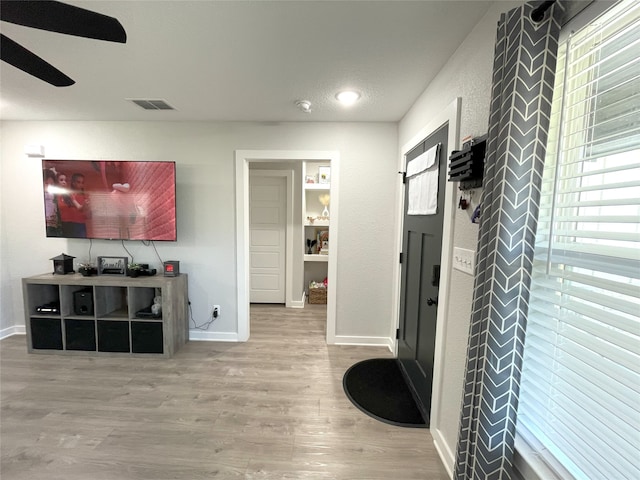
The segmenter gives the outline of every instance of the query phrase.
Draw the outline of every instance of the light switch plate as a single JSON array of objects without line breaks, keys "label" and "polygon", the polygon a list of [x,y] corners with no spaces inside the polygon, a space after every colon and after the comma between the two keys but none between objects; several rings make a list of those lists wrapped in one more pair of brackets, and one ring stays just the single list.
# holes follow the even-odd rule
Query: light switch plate
[{"label": "light switch plate", "polygon": [[458,270],[470,275],[474,275],[475,265],[475,252],[471,250],[454,247],[453,258],[453,267]]}]

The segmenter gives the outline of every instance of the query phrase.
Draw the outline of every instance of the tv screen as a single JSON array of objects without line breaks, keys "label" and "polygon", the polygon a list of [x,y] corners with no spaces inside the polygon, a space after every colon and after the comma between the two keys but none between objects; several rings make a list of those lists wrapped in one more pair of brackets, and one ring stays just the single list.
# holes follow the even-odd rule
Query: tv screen
[{"label": "tv screen", "polygon": [[104,161],[76,160],[54,160],[44,159],[42,163],[46,237],[176,241],[176,197],[175,162]]}]

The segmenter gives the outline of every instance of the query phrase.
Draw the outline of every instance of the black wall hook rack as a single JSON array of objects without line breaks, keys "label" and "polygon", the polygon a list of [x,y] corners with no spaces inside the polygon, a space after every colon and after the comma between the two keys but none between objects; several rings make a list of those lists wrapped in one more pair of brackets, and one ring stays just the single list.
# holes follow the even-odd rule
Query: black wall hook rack
[{"label": "black wall hook rack", "polygon": [[449,181],[455,181],[460,182],[459,189],[463,191],[481,187],[484,167],[484,162],[486,150],[486,134],[464,143],[461,150],[452,152],[449,158]]}]

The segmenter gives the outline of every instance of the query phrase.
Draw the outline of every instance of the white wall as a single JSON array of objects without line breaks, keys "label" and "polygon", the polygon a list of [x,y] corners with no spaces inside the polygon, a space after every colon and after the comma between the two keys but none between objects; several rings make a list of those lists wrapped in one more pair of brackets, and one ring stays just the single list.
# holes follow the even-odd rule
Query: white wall
[{"label": "white wall", "polygon": [[[404,117],[399,126],[399,145],[403,145],[414,137],[429,121],[435,114],[442,111],[457,97],[462,98],[460,131],[462,138],[486,134],[488,127],[492,72],[496,27],[501,12],[505,12],[522,3],[502,1],[495,3]],[[442,348],[444,377],[442,389],[433,393],[439,396],[439,411],[432,413],[431,426],[435,441],[447,468],[452,468],[456,445],[462,395],[463,378],[466,362],[468,333],[473,292],[473,277],[453,269],[450,279],[450,299],[448,307],[448,317],[445,321],[446,335]],[[480,199],[482,189],[477,189],[473,195],[471,208],[464,210],[457,209],[453,228],[454,246],[469,249],[476,250],[478,226],[471,223],[470,218]]]},{"label": "white wall", "polygon": [[[50,258],[63,252],[75,256],[79,262],[88,257],[89,240],[45,239],[43,216],[41,161],[24,157],[24,145],[43,144],[47,158],[114,160],[171,160],[177,162],[177,180],[178,242],[155,242],[162,259],[181,260],[181,270],[189,275],[189,293],[195,322],[205,322],[212,304],[221,304],[222,315],[209,329],[212,338],[232,340],[237,330],[236,307],[235,182],[234,151],[239,149],[286,150],[338,150],[341,156],[340,233],[337,280],[339,287],[336,334],[348,336],[388,338],[393,289],[394,235],[393,229],[397,152],[397,125],[389,123],[289,123],[273,124],[251,123],[127,122],[2,122],[0,174],[1,204],[0,237],[2,277],[0,332],[8,333],[24,323],[20,278],[52,270]],[[137,261],[160,265],[153,249],[138,242],[125,242]],[[92,256],[126,254],[119,241],[93,241]]]}]

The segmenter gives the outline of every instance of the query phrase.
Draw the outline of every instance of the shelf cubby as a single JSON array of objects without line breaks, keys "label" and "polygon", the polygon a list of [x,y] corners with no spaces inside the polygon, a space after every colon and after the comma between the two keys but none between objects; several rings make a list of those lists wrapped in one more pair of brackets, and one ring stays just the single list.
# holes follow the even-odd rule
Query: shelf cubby
[{"label": "shelf cubby", "polygon": [[56,304],[60,307],[60,288],[56,285],[37,285],[28,285],[26,291],[30,301],[26,309],[29,315],[36,317],[44,317],[49,318],[52,316],[60,318],[60,312],[39,312],[37,308],[52,304]]},{"label": "shelf cubby", "polygon": [[96,312],[97,319],[125,320],[128,319],[127,288],[122,286],[95,286]]},{"label": "shelf cubby", "polygon": [[[144,287],[130,287],[129,306],[130,318],[134,319],[138,318],[138,312],[147,309],[153,305],[155,296],[160,296],[154,288]],[[157,318],[161,320],[161,317]]]}]

